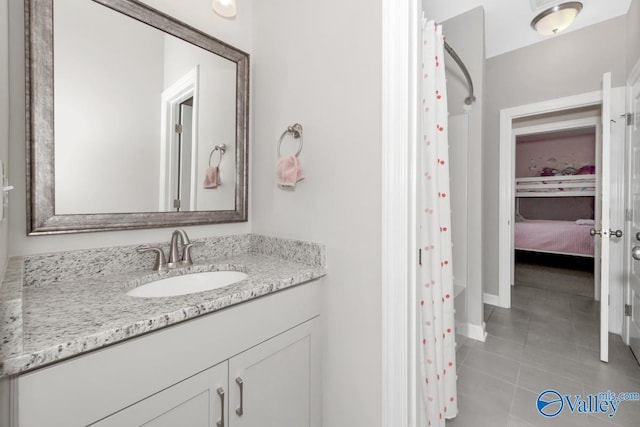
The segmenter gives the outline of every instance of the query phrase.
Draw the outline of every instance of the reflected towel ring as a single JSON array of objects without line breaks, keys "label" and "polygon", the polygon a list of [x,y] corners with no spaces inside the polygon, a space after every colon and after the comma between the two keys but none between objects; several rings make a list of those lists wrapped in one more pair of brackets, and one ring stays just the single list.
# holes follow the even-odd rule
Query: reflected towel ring
[{"label": "reflected towel ring", "polygon": [[222,158],[226,151],[226,144],[221,144],[223,145],[216,145],[214,149],[210,152],[209,161],[209,166],[211,166],[211,160],[213,155],[216,151],[220,151],[219,156],[219,160],[217,166],[218,167],[220,166]]},{"label": "reflected towel ring", "polygon": [[284,137],[288,134],[292,134],[294,139],[300,138],[299,147],[295,155],[297,157],[301,153],[303,146],[303,129],[301,124],[297,123],[292,126],[289,126],[282,134],[279,140],[277,147],[277,155],[279,159],[281,157],[280,152],[281,145]]}]

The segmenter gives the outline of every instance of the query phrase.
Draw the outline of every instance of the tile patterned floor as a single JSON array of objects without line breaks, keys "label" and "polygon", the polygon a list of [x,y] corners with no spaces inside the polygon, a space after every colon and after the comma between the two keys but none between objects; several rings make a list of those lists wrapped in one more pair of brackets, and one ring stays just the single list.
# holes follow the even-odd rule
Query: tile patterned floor
[{"label": "tile patterned floor", "polygon": [[593,300],[593,275],[587,272],[519,263],[516,269],[516,285],[512,289],[512,309],[506,309],[485,305],[488,338],[484,343],[459,337],[457,350],[459,415],[456,419],[447,421],[447,427],[554,426],[613,426],[640,427],[640,402],[623,402],[613,418],[603,415],[571,414],[566,408],[556,418],[544,418],[536,410],[535,403],[539,392],[548,389],[555,389],[562,393],[581,396],[610,390],[616,392],[640,392],[640,367],[619,336],[609,335],[610,361],[607,365],[599,361],[599,304]]}]

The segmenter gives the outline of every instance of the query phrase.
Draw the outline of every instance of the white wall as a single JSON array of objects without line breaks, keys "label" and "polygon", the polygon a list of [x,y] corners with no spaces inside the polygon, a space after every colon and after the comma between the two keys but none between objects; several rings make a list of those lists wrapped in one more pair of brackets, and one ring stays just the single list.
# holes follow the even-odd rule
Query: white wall
[{"label": "white wall", "polygon": [[[30,237],[26,237],[26,196],[24,110],[24,33],[23,1],[17,0],[9,2],[9,32],[11,40],[9,52],[10,66],[10,87],[9,92],[11,110],[9,148],[10,179],[17,188],[12,193],[10,209],[9,240],[9,254],[14,255],[132,244],[145,242],[168,241],[171,229],[153,229],[145,230]],[[189,0],[178,2],[171,0],[145,0],[146,3],[194,27],[250,53],[252,49],[252,7],[250,2],[242,1],[238,3],[238,16],[232,20],[219,17],[211,11],[211,3],[207,1]],[[185,227],[191,237],[197,237],[251,232],[251,215],[248,223],[242,223],[189,227]],[[251,196],[252,191],[251,186],[249,190]]]},{"label": "white wall", "polygon": [[467,82],[460,68],[450,56],[445,53],[448,106],[451,119],[466,116],[466,121],[461,119],[451,120],[450,128],[460,123],[466,123],[467,131],[463,138],[451,138],[457,135],[461,137],[460,132],[451,132],[449,141],[451,162],[451,192],[457,203],[452,206],[452,233],[454,249],[454,271],[456,284],[466,286],[466,314],[470,330],[459,332],[483,340],[483,310],[482,261],[479,255],[483,251],[482,236],[482,165],[485,55],[484,44],[484,9],[479,7],[443,22],[443,32],[447,41],[460,57],[467,68],[473,82],[476,101],[469,107],[463,102],[469,95]]},{"label": "white wall", "polygon": [[499,115],[501,109],[547,100],[600,90],[603,72],[612,71],[612,86],[622,86],[626,77],[625,63],[626,17],[623,16],[580,30],[551,38],[546,41],[488,59],[486,65],[483,177],[483,242],[485,248],[496,248],[483,251],[483,280],[485,292],[498,295],[498,224],[494,219],[498,217],[499,201]]},{"label": "white wall", "polygon": [[[256,1],[254,7],[254,123],[252,183],[254,191],[253,226],[254,232],[322,242],[327,245],[328,274],[325,280],[323,313],[324,351],[323,424],[330,427],[379,426],[380,420],[381,250],[381,5],[365,0],[342,1],[279,0],[270,2]],[[307,176],[293,192],[281,191],[276,184],[276,145],[282,132],[297,121],[304,126],[304,148],[299,158]],[[297,143],[289,140],[283,144],[283,150],[295,151]]]}]

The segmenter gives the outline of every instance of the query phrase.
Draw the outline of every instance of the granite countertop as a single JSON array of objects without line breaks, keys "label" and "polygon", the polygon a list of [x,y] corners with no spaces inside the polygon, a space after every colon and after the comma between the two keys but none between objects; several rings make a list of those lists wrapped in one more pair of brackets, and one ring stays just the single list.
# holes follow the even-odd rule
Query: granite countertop
[{"label": "granite countertop", "polygon": [[[206,247],[193,257],[198,261],[191,266],[160,273],[148,269],[123,272],[114,272],[105,267],[90,276],[75,278],[73,272],[52,277],[48,272],[52,262],[58,264],[65,259],[81,271],[80,255],[31,259],[11,259],[0,293],[0,304],[3,311],[0,320],[1,343],[0,356],[0,376],[18,374],[184,321],[315,279],[325,275],[324,246],[309,243],[244,234],[231,244],[232,248],[209,258]],[[233,269],[248,274],[246,279],[219,289],[174,297],[142,298],[128,296],[126,292],[135,287],[157,279],[195,272]],[[31,271],[35,265],[40,276],[39,281]]]}]

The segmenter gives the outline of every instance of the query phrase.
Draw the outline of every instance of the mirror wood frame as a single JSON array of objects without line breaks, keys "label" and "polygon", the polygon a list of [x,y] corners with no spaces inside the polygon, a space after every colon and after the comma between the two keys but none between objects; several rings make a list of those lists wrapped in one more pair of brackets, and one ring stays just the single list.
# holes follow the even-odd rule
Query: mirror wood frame
[{"label": "mirror wood frame", "polygon": [[27,199],[27,235],[42,235],[210,224],[248,221],[248,145],[249,101],[249,54],[242,51],[146,5],[135,0],[91,0],[136,20],[179,38],[236,63],[236,158],[235,209],[215,211],[116,213],[80,214],[55,215],[54,145],[53,0],[25,0],[26,123]]}]

